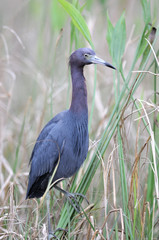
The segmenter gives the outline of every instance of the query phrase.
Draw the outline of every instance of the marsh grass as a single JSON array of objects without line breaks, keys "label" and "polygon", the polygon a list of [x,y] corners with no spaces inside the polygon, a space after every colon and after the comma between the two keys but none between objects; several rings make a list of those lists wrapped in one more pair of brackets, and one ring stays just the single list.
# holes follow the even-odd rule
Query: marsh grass
[{"label": "marsh grass", "polygon": [[[75,1],[71,4],[64,0],[45,2],[32,1],[19,7],[18,11],[13,7],[11,16],[9,13],[10,9],[2,5],[7,17],[2,14],[5,23],[1,28],[1,37],[0,41],[2,50],[0,68],[1,77],[0,90],[0,107],[1,111],[0,122],[0,239],[47,239],[47,223],[45,201],[35,200],[25,200],[29,167],[28,166],[31,151],[39,132],[48,120],[57,113],[69,106],[71,91],[71,84],[69,72],[67,66],[69,54],[75,49],[89,44],[97,50],[102,58],[114,64],[117,68],[117,72],[99,66],[86,69],[88,93],[90,146],[87,158],[79,172],[69,180],[60,183],[61,187],[72,192],[78,192],[86,195],[90,205],[78,198],[82,210],[80,214],[76,213],[60,193],[54,190],[50,191],[51,199],[50,210],[53,229],[62,228],[67,229],[67,232],[59,231],[55,234],[61,239],[159,239],[159,185],[158,181],[159,163],[159,117],[158,70],[159,66],[158,57],[158,24],[155,20],[156,14],[155,10],[158,6],[158,1],[136,1],[136,12],[132,11],[131,6],[122,3],[120,8],[117,4],[102,1],[98,2],[90,1],[86,3]],[[110,59],[105,59],[105,48],[107,44],[106,55],[110,55]],[[157,27],[157,32],[153,31],[153,26]],[[13,19],[16,23],[11,23]]]}]

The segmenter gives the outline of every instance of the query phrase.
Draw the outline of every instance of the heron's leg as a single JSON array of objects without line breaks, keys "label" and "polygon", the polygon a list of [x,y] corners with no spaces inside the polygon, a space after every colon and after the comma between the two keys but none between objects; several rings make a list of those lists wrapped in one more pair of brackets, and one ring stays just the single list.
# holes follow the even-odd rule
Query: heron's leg
[{"label": "heron's leg", "polygon": [[[66,197],[69,202],[74,208],[77,212],[80,212],[80,206],[78,202],[76,197],[79,196],[86,200],[87,203],[89,204],[88,200],[87,200],[86,196],[82,195],[84,194],[76,193],[70,193],[62,189],[56,185],[54,185],[54,188],[62,192]],[[73,203],[75,202],[75,204]],[[73,201],[74,199],[74,202]]]},{"label": "heron's leg", "polygon": [[52,231],[50,219],[50,195],[49,191],[46,195],[47,212],[48,229],[48,235],[47,240],[54,239],[59,240],[59,238],[54,234],[58,231],[62,231],[67,232],[67,230],[60,228],[59,228],[54,231]]},{"label": "heron's leg", "polygon": [[46,199],[47,211],[47,215],[48,229],[48,240],[50,240],[50,233],[52,233],[51,225],[50,220],[50,195],[49,190],[46,195]]}]

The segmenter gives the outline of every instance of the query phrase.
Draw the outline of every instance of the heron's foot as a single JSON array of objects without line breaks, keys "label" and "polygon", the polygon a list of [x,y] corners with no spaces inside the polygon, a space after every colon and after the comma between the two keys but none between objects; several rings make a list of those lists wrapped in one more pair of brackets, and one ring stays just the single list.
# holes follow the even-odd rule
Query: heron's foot
[{"label": "heron's foot", "polygon": [[89,204],[89,203],[85,195],[78,193],[71,193],[66,191],[62,189],[56,185],[53,187],[55,188],[63,193],[69,202],[78,213],[80,213],[80,206],[78,202],[77,197],[81,197],[86,200],[87,204]]},{"label": "heron's foot", "polygon": [[88,200],[87,199],[85,195],[84,197],[84,195],[79,193],[75,193],[65,192],[65,196],[71,205],[72,205],[76,212],[77,211],[79,214],[81,209],[79,203],[77,199],[77,197],[81,197],[86,200],[87,204],[89,204]]},{"label": "heron's foot", "polygon": [[56,240],[60,240],[55,234],[54,232],[50,232],[49,231],[47,240],[56,239]]},{"label": "heron's foot", "polygon": [[84,195],[80,193],[69,193],[72,194],[76,197],[77,196],[78,198],[78,196],[83,198],[87,203],[89,206],[89,202],[85,195]]},{"label": "heron's foot", "polygon": [[54,239],[59,240],[61,240],[56,236],[56,232],[60,231],[67,232],[67,230],[62,228],[59,228],[54,231],[50,231],[48,234],[48,240]]}]

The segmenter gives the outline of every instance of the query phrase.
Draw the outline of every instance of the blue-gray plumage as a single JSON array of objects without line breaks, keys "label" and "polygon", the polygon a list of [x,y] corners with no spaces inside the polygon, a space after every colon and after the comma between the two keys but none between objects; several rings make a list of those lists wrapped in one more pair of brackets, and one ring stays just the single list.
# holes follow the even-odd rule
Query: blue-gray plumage
[{"label": "blue-gray plumage", "polygon": [[77,50],[70,56],[70,60],[69,62],[71,70],[72,84],[72,101],[69,110],[64,111],[58,114],[51,120],[47,124],[43,129],[40,134],[37,140],[32,153],[30,161],[31,166],[29,176],[28,188],[27,191],[26,198],[40,198],[44,193],[47,187],[50,178],[59,160],[59,164],[53,179],[53,182],[57,181],[61,179],[70,177],[76,173],[86,158],[88,150],[88,143],[89,139],[88,132],[88,118],[87,95],[86,82],[83,73],[83,67],[92,63],[96,64],[98,63],[115,69],[114,67],[96,56],[94,51],[88,48],[82,48]]}]

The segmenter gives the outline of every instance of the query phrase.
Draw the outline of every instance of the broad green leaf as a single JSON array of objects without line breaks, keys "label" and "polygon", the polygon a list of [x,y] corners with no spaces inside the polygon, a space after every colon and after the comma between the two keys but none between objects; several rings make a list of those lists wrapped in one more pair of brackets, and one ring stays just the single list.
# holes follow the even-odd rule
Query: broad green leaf
[{"label": "broad green leaf", "polygon": [[146,0],[140,0],[141,2],[142,7],[143,11],[144,20],[145,24],[145,28],[143,32],[143,36],[142,34],[140,45],[137,56],[137,59],[143,54],[142,60],[140,65],[140,69],[141,68],[147,58],[148,54],[149,54],[150,48],[145,39],[146,38],[148,38],[152,28],[151,27],[151,10],[150,1]]},{"label": "broad green leaf", "polygon": [[110,54],[112,57],[111,46],[112,34],[114,30],[114,28],[111,22],[108,13],[107,15],[107,35],[106,36],[108,44]]},{"label": "broad green leaf", "polygon": [[141,3],[143,11],[144,20],[145,24],[151,23],[151,8],[150,1],[146,0],[141,0]]},{"label": "broad green leaf", "polygon": [[124,13],[120,18],[115,27],[114,30],[112,38],[112,49],[114,60],[116,63],[119,69],[121,63],[121,59],[124,53],[125,48],[126,36],[126,31],[125,18]]},{"label": "broad green leaf", "polygon": [[86,23],[83,17],[79,11],[80,10],[78,10],[70,3],[65,0],[58,0],[59,4],[60,3],[70,16],[72,20],[72,21],[75,26],[82,34],[87,41],[88,41],[92,48],[93,48],[93,44],[91,39],[91,35],[88,28]]},{"label": "broad green leaf", "polygon": [[[149,25],[146,25],[144,29],[143,33],[141,37],[140,42],[137,53],[136,58],[137,59],[143,54],[144,54],[145,51],[147,46],[148,46],[148,44],[145,38],[148,38],[149,35],[151,30],[149,27]],[[148,52],[144,58],[145,59],[147,58]],[[143,63],[143,60],[142,61]]]},{"label": "broad green leaf", "polygon": [[53,0],[52,2],[51,0],[50,11],[50,16],[52,28],[58,30],[58,31],[63,27],[64,23],[66,20],[66,13],[62,7],[62,6],[59,5],[57,0]]},{"label": "broad green leaf", "polygon": [[125,17],[123,13],[122,15],[118,21],[115,27],[112,25],[108,16],[107,14],[108,27],[107,38],[107,39],[109,47],[109,50],[112,57],[113,61],[116,65],[119,70],[120,68],[121,60],[124,53],[125,48],[126,36],[126,32]]}]

